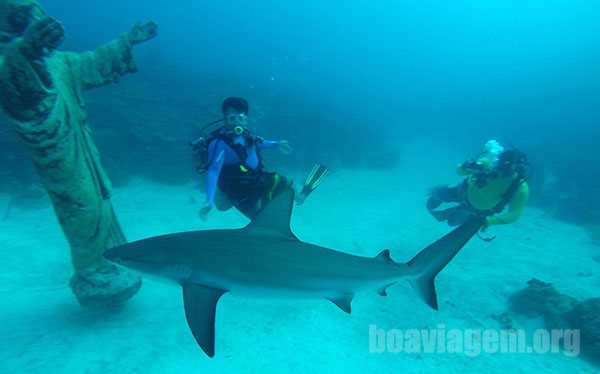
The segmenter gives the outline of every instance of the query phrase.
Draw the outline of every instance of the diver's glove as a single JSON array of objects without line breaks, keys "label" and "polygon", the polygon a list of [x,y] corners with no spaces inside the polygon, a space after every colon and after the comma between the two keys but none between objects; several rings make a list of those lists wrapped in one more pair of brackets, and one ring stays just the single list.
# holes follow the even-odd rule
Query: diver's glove
[{"label": "diver's glove", "polygon": [[211,202],[206,202],[204,206],[200,209],[199,214],[199,216],[204,222],[205,220],[206,222],[208,213],[212,210],[213,204],[209,203]]},{"label": "diver's glove", "polygon": [[19,48],[26,57],[31,60],[37,60],[42,58],[43,56],[56,49],[64,39],[64,29],[60,22],[49,16],[45,16],[30,24],[25,31],[19,46]]}]

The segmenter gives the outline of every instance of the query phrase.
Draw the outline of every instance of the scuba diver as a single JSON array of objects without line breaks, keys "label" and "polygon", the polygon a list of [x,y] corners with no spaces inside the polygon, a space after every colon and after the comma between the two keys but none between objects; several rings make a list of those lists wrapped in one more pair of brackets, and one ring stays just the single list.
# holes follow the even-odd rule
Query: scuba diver
[{"label": "scuba diver", "polygon": [[[201,163],[196,170],[200,173],[206,172],[205,187],[206,201],[199,213],[200,218],[205,220],[209,212],[215,207],[222,212],[234,206],[243,214],[251,219],[264,208],[266,204],[282,191],[293,187],[293,181],[279,173],[267,171],[262,164],[261,149],[277,149],[284,154],[291,154],[292,148],[287,140],[276,141],[267,140],[253,134],[247,127],[249,107],[248,103],[244,98],[230,97],[222,102],[223,119],[209,123],[203,129],[220,122],[225,122],[207,138],[201,136],[189,144],[201,155]],[[317,164],[312,169],[300,193],[296,195],[296,204],[301,205],[309,194],[318,186],[330,171],[322,165]]]},{"label": "scuba diver", "polygon": [[[456,170],[457,174],[466,177],[460,184],[453,186],[440,186],[433,189],[427,202],[427,210],[439,221],[447,221],[448,225],[455,226],[462,224],[474,216],[486,218],[482,231],[491,225],[514,223],[521,215],[529,197],[529,187],[526,181],[530,170],[524,153],[516,149],[505,150],[498,142],[491,140],[486,143],[486,150],[475,158],[459,164]],[[438,209],[442,203],[458,203],[454,206],[444,209]]]}]

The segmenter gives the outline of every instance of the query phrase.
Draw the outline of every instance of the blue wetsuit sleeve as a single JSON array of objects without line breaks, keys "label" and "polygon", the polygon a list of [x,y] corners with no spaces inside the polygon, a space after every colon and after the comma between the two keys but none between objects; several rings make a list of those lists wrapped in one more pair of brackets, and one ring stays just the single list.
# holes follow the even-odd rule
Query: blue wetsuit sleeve
[{"label": "blue wetsuit sleeve", "polygon": [[259,144],[258,142],[258,147],[261,149],[272,149],[276,148],[279,142],[277,141],[271,140],[267,140],[263,139]]},{"label": "blue wetsuit sleeve", "polygon": [[209,153],[217,154],[211,162],[206,174],[205,185],[206,201],[211,207],[214,206],[214,199],[217,187],[219,177],[223,164],[225,156],[225,150],[223,149],[222,142],[217,142],[217,145],[213,145],[212,150],[209,144]]}]

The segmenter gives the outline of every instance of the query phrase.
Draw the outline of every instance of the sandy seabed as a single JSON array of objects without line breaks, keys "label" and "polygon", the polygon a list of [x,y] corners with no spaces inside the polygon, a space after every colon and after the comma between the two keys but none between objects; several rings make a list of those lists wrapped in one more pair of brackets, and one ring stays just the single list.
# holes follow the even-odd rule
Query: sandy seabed
[{"label": "sandy seabed", "polygon": [[[75,373],[350,372],[402,373],[541,372],[597,372],[598,368],[579,357],[570,357],[563,352],[534,353],[440,352],[395,352],[393,343],[382,352],[373,352],[374,342],[368,328],[373,325],[385,331],[416,329],[502,329],[494,316],[506,311],[508,295],[524,287],[532,276],[553,283],[559,291],[581,299],[596,297],[600,285],[597,258],[600,249],[592,245],[582,228],[557,221],[530,207],[516,224],[489,230],[498,237],[489,244],[474,237],[436,279],[440,310],[436,312],[427,307],[404,281],[389,288],[385,299],[373,292],[355,295],[352,314],[348,316],[327,300],[255,300],[225,295],[218,304],[216,331],[216,356],[209,360],[197,345],[186,324],[180,287],[146,278],[139,294],[118,310],[91,310],[80,307],[67,285],[72,272],[67,245],[48,202],[34,210],[14,208],[0,224],[1,267],[0,272],[0,373],[66,372]],[[395,261],[406,262],[422,249],[451,229],[433,220],[424,209],[426,188],[451,176],[425,173],[434,164],[417,167],[405,164],[392,171],[335,171],[303,205],[294,209],[291,228],[301,240],[353,254],[372,257],[388,247]],[[236,211],[211,212],[208,222],[199,221],[197,213],[203,198],[195,185],[167,186],[137,181],[114,191],[113,203],[129,241],[172,232],[202,229],[243,227],[248,221]],[[528,328],[528,334],[542,322],[538,320],[515,320],[515,324]],[[9,196],[0,196],[0,207],[8,204]]]}]

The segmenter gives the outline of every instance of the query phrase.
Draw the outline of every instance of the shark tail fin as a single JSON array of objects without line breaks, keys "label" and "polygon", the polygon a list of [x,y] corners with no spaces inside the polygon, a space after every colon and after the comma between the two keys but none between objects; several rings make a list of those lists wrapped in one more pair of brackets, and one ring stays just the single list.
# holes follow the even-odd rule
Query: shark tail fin
[{"label": "shark tail fin", "polygon": [[413,288],[425,303],[435,310],[438,310],[438,304],[434,281],[437,275],[455,256],[470,239],[476,234],[483,224],[483,218],[473,218],[449,233],[424,249],[408,262],[408,266],[412,269],[414,276],[409,282]]}]

